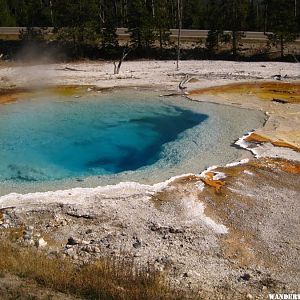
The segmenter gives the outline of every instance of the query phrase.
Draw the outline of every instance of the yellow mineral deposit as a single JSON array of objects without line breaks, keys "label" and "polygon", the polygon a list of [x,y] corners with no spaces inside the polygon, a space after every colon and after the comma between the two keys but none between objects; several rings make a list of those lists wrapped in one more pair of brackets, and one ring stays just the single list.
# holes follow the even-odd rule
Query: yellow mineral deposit
[{"label": "yellow mineral deposit", "polygon": [[231,84],[195,90],[190,93],[190,95],[203,95],[208,94],[217,95],[226,93],[227,94],[237,94],[254,95],[262,99],[271,101],[275,99],[287,101],[289,103],[300,103],[300,82],[293,83],[279,82],[255,82],[253,83],[245,83]]},{"label": "yellow mineral deposit", "polygon": [[252,133],[247,137],[245,139],[247,142],[262,143],[268,142],[278,147],[285,147],[290,148],[296,151],[300,152],[300,148],[295,145],[292,144],[283,140],[279,140],[270,138],[260,134],[254,133]]},{"label": "yellow mineral deposit", "polygon": [[206,172],[204,176],[201,179],[205,184],[211,187],[215,188],[216,193],[220,193],[221,192],[221,188],[225,185],[225,182],[221,180],[215,180],[214,177],[217,174],[213,172]]}]

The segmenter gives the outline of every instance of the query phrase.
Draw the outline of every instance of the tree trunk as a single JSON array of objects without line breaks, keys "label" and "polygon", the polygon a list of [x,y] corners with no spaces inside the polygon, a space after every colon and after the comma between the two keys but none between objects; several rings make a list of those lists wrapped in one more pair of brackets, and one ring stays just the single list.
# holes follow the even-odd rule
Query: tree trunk
[{"label": "tree trunk", "polygon": [[265,35],[268,30],[268,1],[266,0],[265,3],[264,18],[264,33]]},{"label": "tree trunk", "polygon": [[159,40],[160,48],[160,52],[162,55],[163,44],[162,31],[160,28],[159,33]]},{"label": "tree trunk", "polygon": [[132,49],[125,48],[123,51],[122,55],[119,61],[118,66],[115,61],[113,62],[114,66],[114,72],[115,76],[117,74],[119,74],[121,66],[124,60],[127,56],[131,50]]},{"label": "tree trunk", "polygon": [[51,19],[52,27],[54,27],[54,23],[53,12],[53,5],[51,0],[50,1],[49,3],[50,7],[50,11]]},{"label": "tree trunk", "polygon": [[181,0],[177,0],[178,19],[178,32],[177,49],[177,61],[176,68],[177,72],[179,69],[180,51],[180,42],[181,38],[182,20],[182,13],[183,13],[182,9],[183,9]]},{"label": "tree trunk", "polygon": [[232,31],[232,46],[233,56],[236,57],[237,55],[237,31]]},{"label": "tree trunk", "polygon": [[152,5],[152,17],[155,18],[155,11],[154,0],[152,0],[151,7]]},{"label": "tree trunk", "polygon": [[281,35],[280,38],[280,42],[281,54],[281,58],[285,57],[284,56],[284,44],[283,35]]}]

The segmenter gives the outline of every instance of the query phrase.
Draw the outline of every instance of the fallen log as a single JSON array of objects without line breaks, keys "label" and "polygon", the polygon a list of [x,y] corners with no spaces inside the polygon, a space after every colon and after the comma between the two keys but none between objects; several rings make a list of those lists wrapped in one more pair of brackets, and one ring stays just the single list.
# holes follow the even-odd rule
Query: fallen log
[{"label": "fallen log", "polygon": [[282,104],[286,104],[290,102],[287,100],[275,98],[273,98],[272,102],[281,103]]}]

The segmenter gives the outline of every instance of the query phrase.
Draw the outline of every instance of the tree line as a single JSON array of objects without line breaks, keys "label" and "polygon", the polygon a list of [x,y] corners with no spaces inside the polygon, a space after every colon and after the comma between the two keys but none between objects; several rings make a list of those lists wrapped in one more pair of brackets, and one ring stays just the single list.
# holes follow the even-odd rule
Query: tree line
[{"label": "tree line", "polygon": [[[274,32],[270,37],[271,42],[280,44],[283,55],[284,45],[288,42],[294,40],[300,31],[300,0],[155,0],[26,0],[0,0],[0,26],[49,27],[54,27],[60,39],[72,43],[76,49],[82,44],[87,43],[92,44],[101,42],[103,47],[116,47],[118,43],[116,32],[116,27],[127,27],[131,37],[131,46],[139,48],[150,48],[156,41],[161,49],[169,40],[170,28],[201,29],[209,30],[207,42],[207,48],[212,52],[217,51],[220,42],[230,42],[232,46],[232,51],[235,56],[238,51],[238,43],[244,31],[253,31]],[[231,31],[230,35],[223,34],[225,30]]]}]

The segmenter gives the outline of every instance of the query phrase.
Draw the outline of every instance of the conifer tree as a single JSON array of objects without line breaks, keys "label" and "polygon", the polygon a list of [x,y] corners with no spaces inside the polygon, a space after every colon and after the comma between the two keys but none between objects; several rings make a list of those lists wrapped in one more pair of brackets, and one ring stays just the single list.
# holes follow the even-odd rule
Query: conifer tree
[{"label": "conifer tree", "polygon": [[234,57],[236,57],[238,53],[238,45],[240,40],[243,35],[242,31],[245,20],[247,13],[247,9],[248,5],[247,0],[222,0],[222,3],[221,8],[224,12],[224,26],[232,32],[231,43],[232,41],[232,52]]},{"label": "conifer tree", "polygon": [[116,2],[114,1],[105,1],[104,6],[103,4],[104,16],[101,33],[102,37],[102,46],[111,48],[116,47],[118,46],[118,42],[116,30],[117,30],[117,15]]},{"label": "conifer tree", "polygon": [[280,45],[280,51],[281,57],[284,57],[284,51],[286,44],[294,41],[299,33],[297,33],[297,27],[294,8],[294,0],[272,0],[270,4],[270,21],[272,30],[272,34],[268,36],[270,41],[275,45]]},{"label": "conifer tree", "polygon": [[0,0],[0,26],[15,26],[15,20],[11,13],[8,5],[7,0]]},{"label": "conifer tree", "polygon": [[128,31],[130,32],[131,42],[134,47],[141,48],[149,48],[153,45],[155,38],[154,29],[154,22],[151,7],[151,3],[149,6],[149,1],[137,0],[131,0],[128,4]]},{"label": "conifer tree", "polygon": [[96,42],[100,35],[101,21],[99,17],[100,13],[98,4],[96,0],[66,0],[62,2],[57,0],[53,3],[54,15],[54,21],[56,25],[55,28],[58,33],[59,39],[66,42],[71,42],[73,46],[75,53],[80,55],[81,46],[88,43],[92,43]]},{"label": "conifer tree", "polygon": [[207,22],[209,30],[208,35],[206,41],[206,46],[210,53],[213,53],[218,50],[219,46],[219,43],[223,34],[223,24],[221,16],[222,15],[220,10],[219,1],[215,0],[212,0],[208,3],[207,8]]},{"label": "conifer tree", "polygon": [[170,19],[168,16],[168,0],[155,0],[154,5],[153,15],[155,24],[155,28],[157,35],[159,43],[160,49],[162,51],[164,45],[166,45],[170,40]]}]

